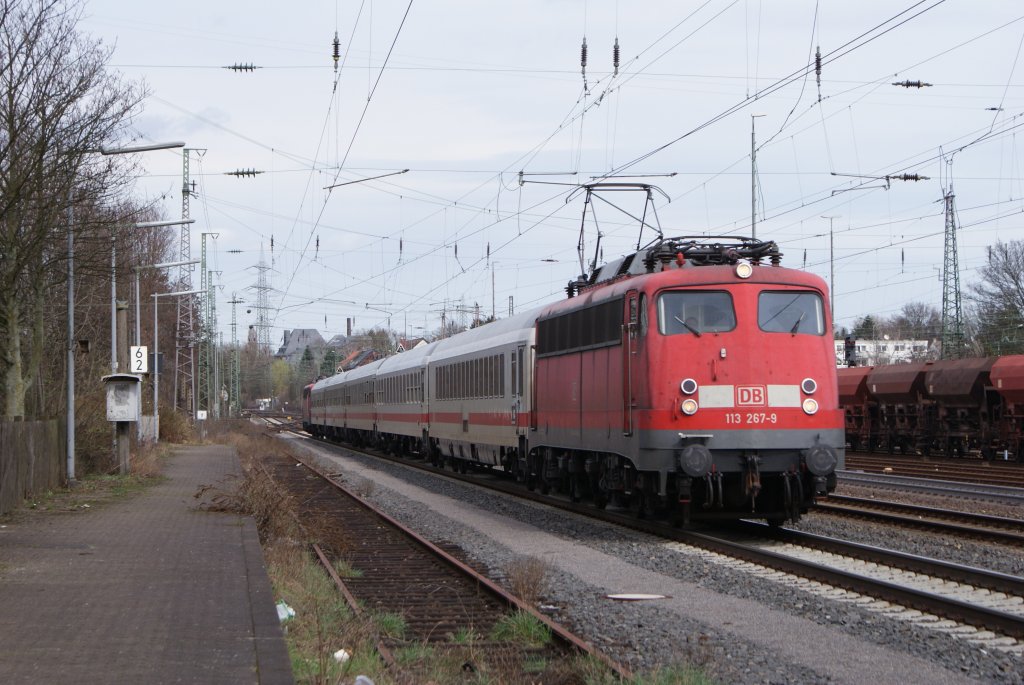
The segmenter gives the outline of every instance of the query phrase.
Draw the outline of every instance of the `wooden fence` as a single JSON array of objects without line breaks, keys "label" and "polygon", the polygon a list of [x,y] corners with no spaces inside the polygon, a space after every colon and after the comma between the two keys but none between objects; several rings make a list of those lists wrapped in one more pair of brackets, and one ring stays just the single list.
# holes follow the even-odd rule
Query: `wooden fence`
[{"label": "wooden fence", "polygon": [[58,419],[43,421],[0,422],[0,514],[7,513],[20,505],[22,501],[32,495],[60,486],[66,475],[65,423]]}]

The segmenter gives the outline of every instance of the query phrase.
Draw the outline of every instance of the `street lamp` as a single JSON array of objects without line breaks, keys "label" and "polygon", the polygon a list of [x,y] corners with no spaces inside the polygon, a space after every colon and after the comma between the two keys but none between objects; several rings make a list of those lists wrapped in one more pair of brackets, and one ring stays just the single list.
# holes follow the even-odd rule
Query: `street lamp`
[{"label": "street lamp", "polygon": [[[115,374],[118,370],[117,354],[116,293],[116,227],[112,231],[111,266],[111,372]],[[133,228],[147,228],[164,227],[194,223],[195,219],[185,220],[150,221],[133,223]],[[139,345],[139,313],[138,304],[139,290],[138,271],[136,271],[135,291],[136,299],[136,345]]]},{"label": "street lamp", "polygon": [[[140,287],[140,274],[142,270],[167,268],[198,264],[200,260],[177,261],[138,266],[134,267],[135,275],[135,346],[141,346],[141,313],[140,304],[141,300]],[[194,218],[186,221],[165,221],[136,223],[136,227],[157,226],[167,226],[195,222]],[[159,361],[154,350],[153,374],[155,379],[158,369]],[[142,435],[141,424],[141,392],[139,396],[140,409],[139,413],[140,419],[137,435],[141,439]],[[154,418],[155,425],[158,426],[158,419]],[[157,415],[154,407],[154,417]],[[158,429],[155,437],[158,437]]]},{"label": "street lamp", "polygon": [[[75,393],[74,376],[75,368],[74,357],[75,351],[74,328],[74,302],[73,231],[74,219],[72,195],[74,182],[72,182],[68,192],[67,222],[68,226],[67,247],[67,278],[68,282],[67,303],[67,320],[68,338],[67,361],[66,426],[66,448],[67,480],[70,486],[75,480]],[[184,147],[185,143],[181,141],[115,148],[103,147],[83,152],[98,152],[104,156]]]},{"label": "street lamp", "polygon": [[[159,375],[156,368],[159,362],[158,319],[158,298],[161,296],[178,296],[193,295],[205,292],[201,290],[197,290],[179,291],[166,293],[152,293],[154,304],[153,314],[154,356],[153,401],[154,415],[157,426],[156,434],[154,442],[158,442],[159,438],[158,390],[159,386]],[[186,261],[183,265],[193,263]]]}]

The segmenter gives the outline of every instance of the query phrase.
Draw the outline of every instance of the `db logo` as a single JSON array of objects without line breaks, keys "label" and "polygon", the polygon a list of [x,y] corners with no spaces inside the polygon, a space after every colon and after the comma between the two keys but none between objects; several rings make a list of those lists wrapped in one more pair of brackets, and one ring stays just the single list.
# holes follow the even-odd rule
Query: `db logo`
[{"label": "db logo", "polygon": [[766,392],[765,386],[737,386],[736,393],[737,394],[736,403],[739,406],[762,406],[766,404],[765,398]]}]

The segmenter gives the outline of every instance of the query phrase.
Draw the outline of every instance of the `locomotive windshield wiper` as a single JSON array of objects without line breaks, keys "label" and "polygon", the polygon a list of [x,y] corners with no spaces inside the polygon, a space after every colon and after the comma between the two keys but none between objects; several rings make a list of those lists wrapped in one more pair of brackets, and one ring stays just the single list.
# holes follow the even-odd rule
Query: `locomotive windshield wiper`
[{"label": "locomotive windshield wiper", "polygon": [[696,328],[685,321],[676,315],[674,315],[674,318],[697,337],[699,337],[703,334]]},{"label": "locomotive windshield wiper", "polygon": [[796,334],[807,312],[802,312],[794,324],[790,331],[792,335]]}]

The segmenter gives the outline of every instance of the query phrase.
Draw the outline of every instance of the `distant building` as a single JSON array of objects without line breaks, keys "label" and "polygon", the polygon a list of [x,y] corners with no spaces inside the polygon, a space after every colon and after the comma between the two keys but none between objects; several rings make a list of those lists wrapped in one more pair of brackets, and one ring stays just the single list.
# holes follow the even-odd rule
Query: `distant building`
[{"label": "distant building", "polygon": [[349,338],[342,334],[338,334],[330,338],[325,344],[325,348],[335,349],[336,351],[341,350],[347,346],[349,342]]},{"label": "distant building", "polygon": [[283,331],[283,343],[274,356],[290,363],[297,363],[301,358],[306,348],[309,348],[315,359],[319,359],[326,343],[317,329],[295,329]]},{"label": "distant building", "polygon": [[415,348],[427,345],[427,341],[424,338],[418,337],[416,338],[399,338],[397,345],[397,352],[401,353]]},{"label": "distant building", "polygon": [[[866,340],[856,339],[855,344],[855,350],[854,357],[856,366],[875,366],[908,363],[938,358],[937,346],[927,340]],[[837,366],[846,367],[845,340],[839,339],[834,341]]]},{"label": "distant building", "polygon": [[374,349],[359,348],[354,350],[347,356],[338,363],[338,371],[348,371],[381,358]]}]

